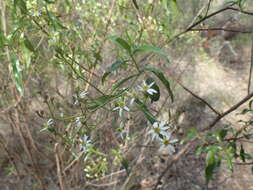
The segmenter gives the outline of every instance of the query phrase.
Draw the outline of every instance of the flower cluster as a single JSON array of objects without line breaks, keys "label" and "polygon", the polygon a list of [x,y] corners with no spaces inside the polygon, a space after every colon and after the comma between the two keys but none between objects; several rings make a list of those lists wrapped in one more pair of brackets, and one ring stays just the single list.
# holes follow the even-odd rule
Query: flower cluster
[{"label": "flower cluster", "polygon": [[172,145],[178,142],[179,140],[175,138],[173,140],[172,135],[172,131],[171,129],[172,127],[166,125],[166,122],[162,121],[164,122],[154,122],[152,126],[150,131],[147,133],[151,135],[151,140],[153,141],[155,139],[160,141],[161,145],[160,149],[168,149],[170,153],[175,153],[175,147]]}]

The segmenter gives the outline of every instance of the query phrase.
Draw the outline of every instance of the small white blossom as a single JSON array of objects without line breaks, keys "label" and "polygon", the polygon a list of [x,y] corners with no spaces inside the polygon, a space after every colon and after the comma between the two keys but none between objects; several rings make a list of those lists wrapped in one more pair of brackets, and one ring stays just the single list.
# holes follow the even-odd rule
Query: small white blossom
[{"label": "small white blossom", "polygon": [[161,139],[160,140],[162,144],[160,148],[160,150],[163,149],[169,149],[167,150],[171,153],[175,153],[175,147],[172,145],[174,144],[178,142],[179,142],[179,140],[175,138],[173,140],[172,135],[171,133],[167,133],[167,135],[163,137],[165,138]]},{"label": "small white blossom", "polygon": [[147,93],[151,95],[156,94],[154,93],[158,93],[157,92],[155,89],[151,88],[153,86],[154,82],[150,83],[151,84],[147,84],[144,80],[143,82],[143,86],[139,86],[139,88],[142,92]]},{"label": "small white blossom", "polygon": [[79,96],[81,99],[85,98],[88,93],[88,91],[82,91]]},{"label": "small white blossom", "polygon": [[166,122],[164,121],[162,122],[154,122],[151,129],[148,133],[149,135],[150,133],[152,137],[151,138],[152,142],[155,139],[160,139],[162,136],[166,136],[168,132],[166,131],[171,127],[167,126],[166,127]]},{"label": "small white blossom", "polygon": [[82,126],[81,117],[76,117],[75,120],[76,125],[77,123],[76,127],[79,128]]},{"label": "small white blossom", "polygon": [[92,142],[87,135],[84,135],[82,139],[80,139],[81,145],[80,146],[80,150],[86,153],[88,150],[88,148],[92,146]]},{"label": "small white blossom", "polygon": [[78,104],[80,103],[78,99],[75,99],[74,104],[74,105],[78,106],[76,105],[80,105]]},{"label": "small white blossom", "polygon": [[127,95],[130,99],[130,103],[128,104],[132,105],[133,104],[135,100],[138,95],[135,91],[135,90],[130,91],[132,92],[127,91]]},{"label": "small white blossom", "polygon": [[47,122],[48,127],[49,126],[53,125],[54,121],[51,117]]},{"label": "small white blossom", "polygon": [[120,117],[121,117],[124,110],[129,112],[130,111],[128,107],[126,105],[125,100],[120,101],[118,102],[118,106],[113,109],[113,111],[119,110],[119,113]]}]

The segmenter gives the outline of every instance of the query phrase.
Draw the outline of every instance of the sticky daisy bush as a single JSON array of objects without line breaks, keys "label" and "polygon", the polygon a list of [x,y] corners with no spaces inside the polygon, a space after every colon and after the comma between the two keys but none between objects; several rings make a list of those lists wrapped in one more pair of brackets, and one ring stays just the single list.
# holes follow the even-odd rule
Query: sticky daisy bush
[{"label": "sticky daisy bush", "polygon": [[[213,175],[223,160],[227,163],[229,169],[233,172],[233,162],[238,159],[247,164],[251,157],[244,148],[243,143],[237,144],[238,140],[251,138],[251,131],[252,121],[243,121],[241,130],[236,130],[229,126],[207,133],[196,130],[189,125],[189,131],[180,133],[173,114],[165,118],[161,118],[165,110],[164,105],[172,105],[176,97],[177,92],[172,87],[175,81],[166,73],[166,69],[160,69],[158,65],[168,65],[172,63],[168,52],[177,51],[165,45],[171,42],[171,37],[178,33],[178,19],[182,16],[177,6],[177,1],[169,1],[165,0],[144,2],[127,0],[105,1],[80,0],[76,1],[44,0],[16,0],[12,1],[0,0],[1,13],[0,46],[1,52],[0,59],[1,73],[4,77],[1,90],[1,108],[6,108],[3,113],[9,113],[8,118],[12,123],[21,139],[29,159],[34,164],[34,160],[39,159],[38,164],[42,163],[50,167],[47,172],[40,172],[35,163],[34,170],[27,168],[22,170],[30,172],[38,182],[34,187],[40,187],[46,190],[43,173],[49,173],[53,170],[55,175],[50,181],[56,180],[61,189],[86,189],[93,187],[115,189],[129,189],[137,169],[143,158],[149,146],[155,154],[161,150],[168,150],[170,158],[180,152],[182,146],[190,142],[201,142],[196,152],[197,156],[206,156],[206,164],[205,175],[208,182],[212,179]],[[34,143],[30,132],[25,124],[19,125],[16,121],[26,121],[27,116],[27,110],[33,110],[32,119],[36,113],[38,121],[44,121],[39,130],[45,145],[44,155],[38,158],[40,143]],[[238,5],[234,10],[243,12],[243,1],[233,1],[231,6]],[[252,114],[251,106],[241,114]],[[195,20],[201,19],[203,15],[194,15]],[[11,110],[20,111],[20,116]],[[192,40],[187,41],[193,48]],[[223,115],[219,114],[217,120],[221,119]],[[16,167],[17,176],[20,170]],[[35,152],[29,152],[31,148]],[[142,185],[141,189],[147,188]]]}]

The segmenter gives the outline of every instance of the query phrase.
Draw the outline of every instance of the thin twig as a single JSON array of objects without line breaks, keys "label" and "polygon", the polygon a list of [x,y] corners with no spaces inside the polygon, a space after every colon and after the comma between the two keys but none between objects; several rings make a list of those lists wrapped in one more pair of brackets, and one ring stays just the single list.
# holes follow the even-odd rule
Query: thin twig
[{"label": "thin twig", "polygon": [[183,89],[189,93],[194,97],[202,102],[216,114],[219,116],[222,115],[213,107],[205,100],[197,95],[191,90],[184,86],[181,82],[170,75],[170,77],[180,85]]},{"label": "thin twig", "polygon": [[195,29],[190,29],[190,31],[225,31],[239,33],[253,33],[253,31],[249,31],[237,30],[232,29],[220,28],[193,28]]},{"label": "thin twig", "polygon": [[205,131],[209,130],[213,127],[224,117],[234,111],[243,104],[251,98],[253,97],[253,92],[252,92],[236,104],[223,113],[216,117],[212,123],[207,127],[202,130]]},{"label": "thin twig", "polygon": [[252,36],[252,40],[251,55],[251,61],[249,73],[248,86],[248,95],[250,93],[251,83],[252,74],[253,64],[253,34]]},{"label": "thin twig", "polygon": [[240,12],[241,13],[253,16],[253,12],[245,11],[241,9],[235,8],[230,6],[229,8],[228,6],[228,9]]},{"label": "thin twig", "polygon": [[65,190],[65,188],[62,177],[62,173],[61,169],[59,156],[58,153],[58,144],[59,143],[55,144],[55,149],[54,147],[56,161],[57,171],[57,175],[59,182],[60,186],[60,190]]},{"label": "thin twig", "polygon": [[208,2],[207,9],[205,15],[206,16],[207,16],[210,9],[210,8],[212,1],[213,0],[209,0]]}]

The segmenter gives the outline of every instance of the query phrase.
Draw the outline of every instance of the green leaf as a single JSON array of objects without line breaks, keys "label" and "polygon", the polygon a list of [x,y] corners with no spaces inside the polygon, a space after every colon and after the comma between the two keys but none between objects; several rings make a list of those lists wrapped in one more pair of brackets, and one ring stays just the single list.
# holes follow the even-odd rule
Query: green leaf
[{"label": "green leaf", "polygon": [[241,114],[243,115],[249,112],[252,112],[253,110],[245,108],[245,109],[242,110]]},{"label": "green leaf", "polygon": [[103,74],[105,75],[102,76],[102,82],[103,84],[106,78],[110,73],[119,69],[123,67],[128,60],[117,60],[117,61],[113,63],[110,67],[107,68],[107,72]]},{"label": "green leaf", "polygon": [[232,158],[233,160],[232,156],[228,155],[230,154],[225,154],[225,157],[228,169],[233,172],[233,167]]},{"label": "green leaf", "polygon": [[198,131],[194,128],[188,128],[186,133],[188,134],[186,135],[185,139],[189,140],[195,138],[197,135],[198,137]]},{"label": "green leaf", "polygon": [[145,66],[147,67],[144,67],[144,69],[150,71],[156,75],[160,80],[166,88],[170,96],[172,103],[174,100],[174,96],[172,90],[171,90],[169,81],[165,78],[164,74],[159,70],[155,68],[149,66]]},{"label": "green leaf", "polygon": [[20,63],[18,59],[14,56],[13,56],[11,60],[11,69],[14,81],[17,89],[21,96],[23,96],[24,92],[22,80],[22,74],[20,66]]},{"label": "green leaf", "polygon": [[98,109],[96,108],[101,107],[109,102],[116,97],[112,95],[103,95],[105,96],[101,96],[93,100],[91,101],[93,102],[88,103],[87,108],[92,110],[94,109]]},{"label": "green leaf", "polygon": [[118,88],[126,82],[131,79],[135,77],[137,77],[141,74],[137,73],[139,74],[135,74],[121,80],[117,83],[116,83],[114,87],[113,85],[112,91],[116,90]]},{"label": "green leaf", "polygon": [[26,2],[23,0],[14,0],[14,9],[17,5],[18,6],[22,14],[26,14],[27,13],[27,9]]},{"label": "green leaf", "polygon": [[103,106],[115,99],[121,96],[122,96],[123,92],[124,94],[126,90],[122,90],[122,91],[115,95],[104,95],[92,100],[89,103],[88,101],[87,108],[93,110]]},{"label": "green leaf", "polygon": [[206,166],[205,170],[205,174],[206,182],[209,183],[209,182],[212,178],[214,173],[215,167],[215,165],[213,164],[211,165]]},{"label": "green leaf", "polygon": [[0,48],[4,48],[7,44],[7,42],[6,44],[7,40],[4,35],[3,32],[0,31]]},{"label": "green leaf", "polygon": [[130,56],[131,54],[131,47],[128,43],[128,42],[118,36],[114,35],[116,36],[113,36],[109,37],[109,40],[112,40],[116,42],[129,53]]},{"label": "green leaf", "polygon": [[245,162],[245,152],[243,146],[244,145],[241,145],[240,154],[241,155],[239,155],[242,161]]},{"label": "green leaf", "polygon": [[53,12],[49,11],[47,7],[46,8],[46,12],[48,17],[49,23],[51,23],[54,29],[54,30],[61,29],[67,29],[66,27],[62,25],[58,18],[55,16]]},{"label": "green leaf", "polygon": [[198,147],[198,148],[195,153],[195,154],[198,158],[202,153],[203,152],[205,152],[206,148],[205,146],[202,146]]},{"label": "green leaf", "polygon": [[35,52],[35,50],[32,44],[28,38],[29,37],[25,36],[24,43],[26,48],[31,51],[34,52]]},{"label": "green leaf", "polygon": [[140,109],[144,114],[150,123],[153,124],[155,121],[156,123],[156,120],[154,116],[153,117],[152,112],[151,114],[145,104],[140,101],[139,99],[135,99],[135,101],[138,105]]},{"label": "green leaf", "polygon": [[51,4],[55,3],[57,1],[53,0],[44,0],[46,3]]},{"label": "green leaf", "polygon": [[222,129],[220,130],[216,133],[215,134],[216,137],[219,142],[222,142],[226,136],[228,131],[227,129]]},{"label": "green leaf", "polygon": [[141,46],[137,48],[136,47],[133,51],[133,55],[139,52],[146,51],[151,52],[158,55],[163,57],[166,58],[167,61],[170,62],[169,59],[169,58],[166,53],[165,53],[159,48],[149,45],[145,45]]},{"label": "green leaf", "polygon": [[157,93],[155,93],[152,95],[147,93],[146,96],[147,96],[151,99],[151,103],[159,100],[160,96],[160,90],[158,85],[156,84],[154,79],[150,77],[145,81],[146,83],[146,84],[150,85],[151,83],[155,83],[150,87],[155,90],[156,90]]},{"label": "green leaf", "polygon": [[130,171],[129,170],[129,161],[127,159],[123,158],[121,162],[121,164],[126,171],[128,175]]},{"label": "green leaf", "polygon": [[205,175],[207,183],[212,179],[215,168],[215,156],[214,151],[211,150],[207,152],[206,158],[206,162]]},{"label": "green leaf", "polygon": [[206,165],[210,165],[214,163],[215,161],[215,156],[214,151],[210,150],[207,152],[206,159]]}]

